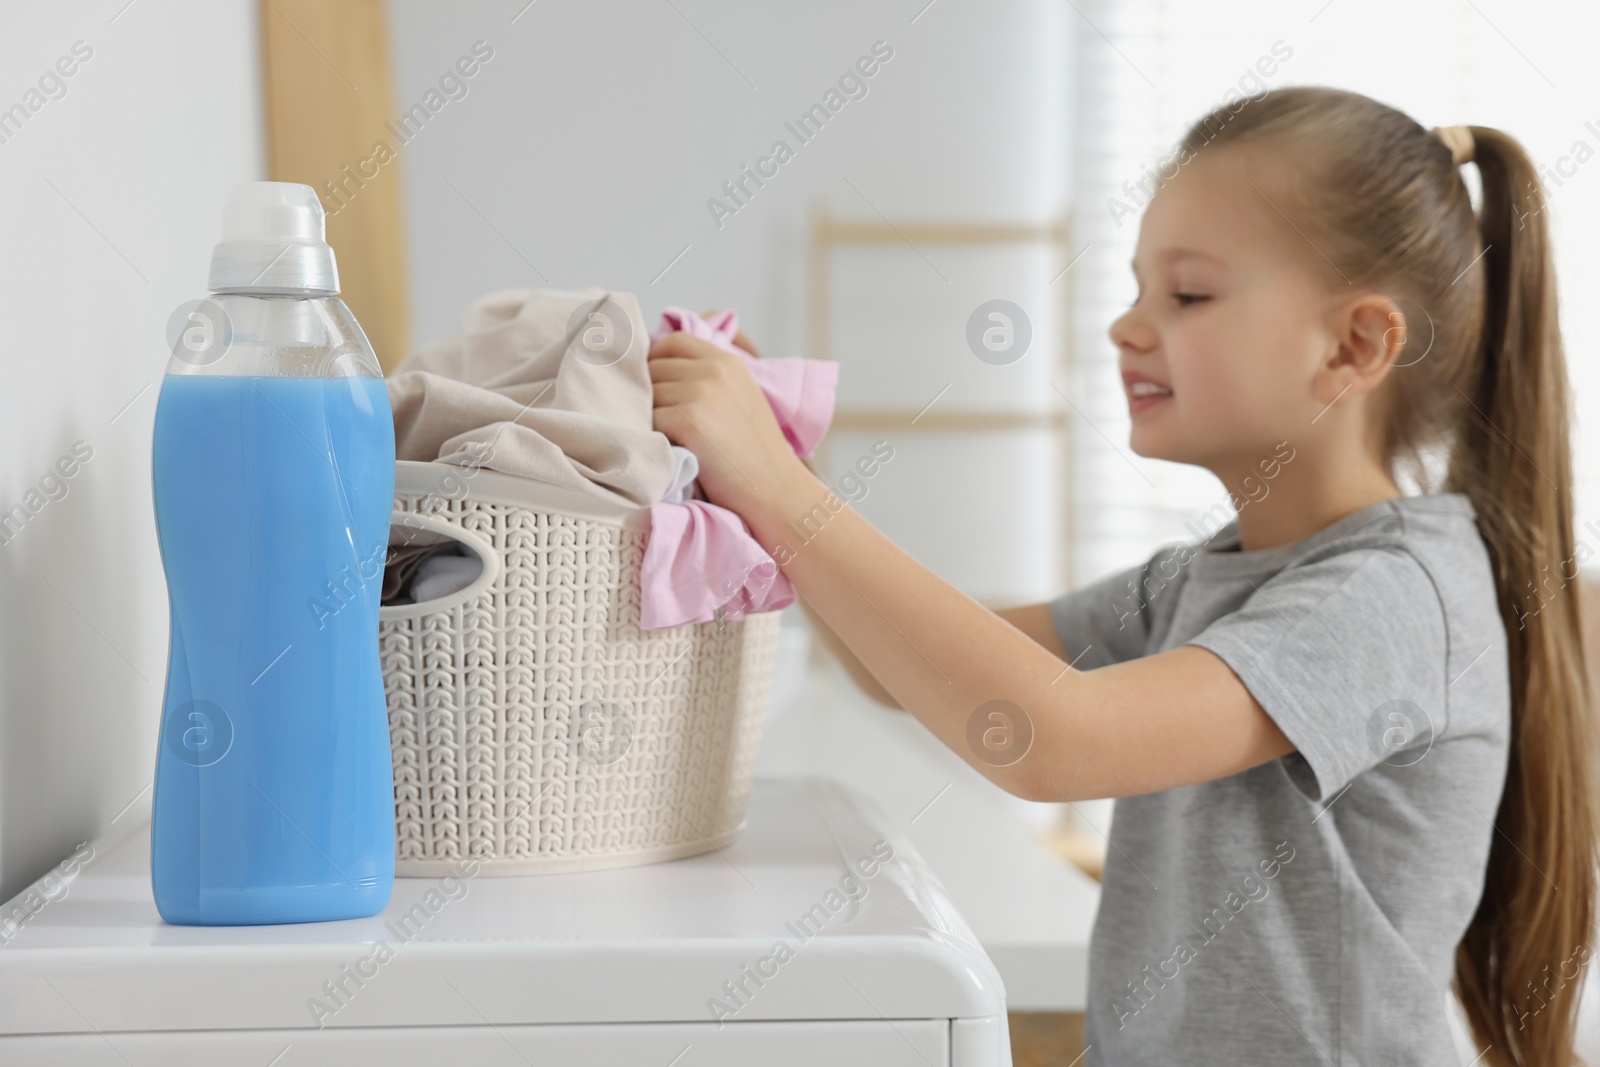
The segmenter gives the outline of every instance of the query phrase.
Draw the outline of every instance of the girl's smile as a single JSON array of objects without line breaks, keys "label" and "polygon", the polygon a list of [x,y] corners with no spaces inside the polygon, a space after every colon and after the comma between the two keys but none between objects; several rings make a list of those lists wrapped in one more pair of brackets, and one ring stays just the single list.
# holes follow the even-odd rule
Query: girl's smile
[{"label": "girl's smile", "polygon": [[1172,397],[1172,391],[1170,387],[1140,372],[1124,369],[1122,373],[1122,378],[1128,398],[1130,415],[1135,416],[1151,408]]}]

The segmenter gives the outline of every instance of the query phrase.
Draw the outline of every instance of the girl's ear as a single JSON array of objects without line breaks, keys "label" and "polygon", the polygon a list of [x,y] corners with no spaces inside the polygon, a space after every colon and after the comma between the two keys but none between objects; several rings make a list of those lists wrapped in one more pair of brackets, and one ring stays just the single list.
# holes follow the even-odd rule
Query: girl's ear
[{"label": "girl's ear", "polygon": [[1378,387],[1393,366],[1406,364],[1407,331],[1418,325],[1408,321],[1396,302],[1380,294],[1369,294],[1348,301],[1335,310],[1332,326],[1335,345],[1319,372],[1318,393],[1328,392],[1330,396],[1366,392]]}]

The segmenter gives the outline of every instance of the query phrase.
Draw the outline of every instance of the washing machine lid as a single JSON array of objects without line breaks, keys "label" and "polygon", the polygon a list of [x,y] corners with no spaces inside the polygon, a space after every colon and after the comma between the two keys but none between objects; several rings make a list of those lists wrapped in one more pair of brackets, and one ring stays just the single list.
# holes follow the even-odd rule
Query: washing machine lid
[{"label": "washing machine lid", "polygon": [[0,1034],[347,1027],[841,1019],[971,1018],[1004,1015],[1004,989],[994,967],[915,850],[870,803],[825,778],[757,780],[745,830],[733,844],[693,858],[638,867],[502,878],[465,863],[455,875],[398,879],[388,908],[371,919],[264,927],[180,927],[161,922],[150,891],[148,805],[125,812],[112,834],[86,847],[5,906],[0,926]]}]

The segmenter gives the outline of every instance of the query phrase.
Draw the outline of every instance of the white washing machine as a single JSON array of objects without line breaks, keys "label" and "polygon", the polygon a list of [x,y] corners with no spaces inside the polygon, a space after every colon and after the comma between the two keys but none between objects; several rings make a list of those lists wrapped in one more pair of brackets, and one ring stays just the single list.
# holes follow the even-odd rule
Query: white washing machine
[{"label": "white washing machine", "polygon": [[1010,1067],[1005,995],[998,973],[921,859],[869,804],[826,778],[757,780],[745,831],[733,845],[695,858],[640,867],[528,877],[491,877],[467,865],[455,876],[397,880],[388,909],[371,919],[264,927],[178,927],[161,922],[150,893],[148,806],[119,818],[117,829],[10,902],[0,960],[0,1063],[12,1067],[191,1065],[438,1067],[443,1064],[621,1067]]}]

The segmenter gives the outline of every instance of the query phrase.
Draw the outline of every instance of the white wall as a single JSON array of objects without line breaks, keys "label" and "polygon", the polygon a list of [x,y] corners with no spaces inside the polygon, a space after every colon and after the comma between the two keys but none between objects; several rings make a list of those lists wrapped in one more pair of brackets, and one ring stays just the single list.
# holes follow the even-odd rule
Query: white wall
[{"label": "white wall", "polygon": [[[419,346],[455,328],[462,307],[485,291],[514,286],[605,286],[637,293],[651,325],[662,306],[735,307],[767,356],[805,355],[807,211],[819,201],[846,217],[1051,221],[1064,204],[1065,104],[1069,8],[1043,0],[987,5],[921,0],[867,5],[838,0],[755,4],[724,0],[612,0],[587,4],[390,0],[397,108],[409,108],[479,39],[495,54],[401,151],[411,264],[413,341]],[[939,409],[1040,409],[1050,394],[1052,267],[1033,249],[990,252],[903,245],[837,259],[833,356],[842,363],[840,405],[922,409],[949,383]],[[1063,484],[1044,434],[1035,431],[971,438],[890,432],[896,455],[858,508],[927,565],[977,596],[1039,599],[1060,591],[1053,500]],[[1004,368],[979,363],[964,343],[965,320],[979,303],[997,296],[1019,302],[1033,319],[1038,338],[1023,360]],[[881,39],[895,53],[812,141],[803,145],[786,129]],[[706,202],[783,138],[796,155],[719,228]],[[830,459],[848,465],[876,438],[839,434]]]},{"label": "white wall", "polygon": [[[156,392],[167,356],[164,337],[168,315],[181,301],[201,296],[224,197],[235,182],[263,178],[255,5],[245,0],[199,4],[162,0],[102,0],[91,5],[7,4],[0,40],[0,106],[41,104],[0,149],[0,506],[19,504],[80,440],[93,456],[0,549],[0,899],[7,899],[113,821],[151,782],[167,644],[167,607],[150,500],[150,436]],[[77,41],[89,53],[52,99],[25,96]]]}]

